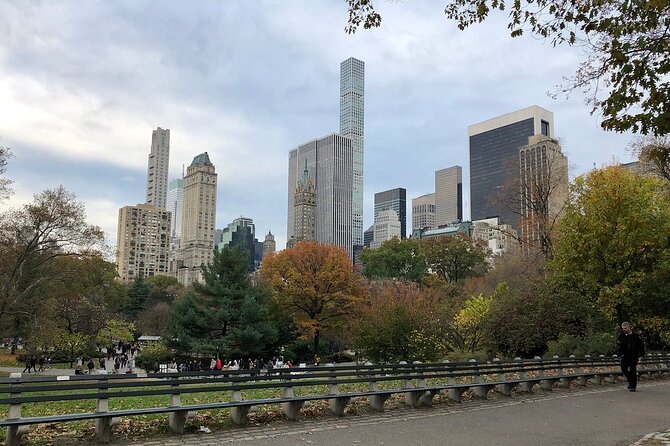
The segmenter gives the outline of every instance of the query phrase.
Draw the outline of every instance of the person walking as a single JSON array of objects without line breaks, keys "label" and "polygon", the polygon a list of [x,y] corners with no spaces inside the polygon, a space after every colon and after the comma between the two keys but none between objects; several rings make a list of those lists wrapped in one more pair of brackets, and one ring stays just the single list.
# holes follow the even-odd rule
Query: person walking
[{"label": "person walking", "polygon": [[25,372],[31,373],[31,359],[27,355],[24,361],[25,365],[24,371],[23,369],[22,373],[27,373]]},{"label": "person walking", "polygon": [[621,325],[622,331],[617,340],[618,354],[621,359],[621,369],[628,381],[628,385],[627,389],[632,392],[636,392],[637,382],[637,365],[640,357],[645,355],[644,345],[639,335],[633,332],[630,322],[623,322]]},{"label": "person walking", "polygon": [[31,355],[30,364],[31,368],[37,373],[37,369],[36,366],[37,362],[37,358],[33,355],[32,357]]}]

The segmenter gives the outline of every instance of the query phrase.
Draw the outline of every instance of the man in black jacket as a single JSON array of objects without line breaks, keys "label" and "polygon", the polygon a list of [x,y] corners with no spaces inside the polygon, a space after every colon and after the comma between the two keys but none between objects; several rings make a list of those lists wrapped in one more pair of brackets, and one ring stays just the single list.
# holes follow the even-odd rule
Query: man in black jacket
[{"label": "man in black jacket", "polygon": [[630,322],[623,322],[621,326],[622,331],[617,340],[618,354],[621,358],[621,367],[623,374],[628,378],[628,389],[632,392],[636,391],[637,381],[637,371],[636,369],[639,358],[645,355],[644,345],[638,334],[634,333]]}]

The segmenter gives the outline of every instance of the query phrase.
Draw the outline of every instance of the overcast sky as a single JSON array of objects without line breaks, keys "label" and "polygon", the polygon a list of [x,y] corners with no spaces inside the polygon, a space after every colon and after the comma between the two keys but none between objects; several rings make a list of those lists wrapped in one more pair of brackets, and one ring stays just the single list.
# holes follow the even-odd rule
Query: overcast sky
[{"label": "overcast sky", "polygon": [[397,187],[406,187],[408,199],[434,190],[434,170],[456,165],[463,166],[466,197],[465,217],[469,216],[469,177],[467,126],[532,104],[552,110],[557,134],[569,159],[573,178],[595,165],[631,159],[625,147],[631,136],[602,132],[599,116],[591,116],[579,91],[568,99],[552,100],[546,93],[574,72],[581,57],[579,49],[559,48],[531,37],[509,39],[504,15],[463,32],[443,17],[443,2],[436,0],[377,1],[375,5],[384,18],[382,28],[346,35],[347,8],[344,0],[208,1],[58,1],[1,1],[0,5],[0,143],[14,150],[7,174],[15,182],[15,194],[1,209],[30,201],[33,194],[62,184],[86,204],[89,221],[102,227],[115,245],[118,208],[143,202],[152,130],[159,126],[171,130],[170,178],[178,177],[194,156],[207,150],[218,174],[217,228],[223,227],[240,215],[254,219],[259,240],[271,229],[282,249],[286,241],[287,151],[304,142],[339,129],[339,63],[350,56],[365,60],[365,229],[372,223],[373,193]]}]

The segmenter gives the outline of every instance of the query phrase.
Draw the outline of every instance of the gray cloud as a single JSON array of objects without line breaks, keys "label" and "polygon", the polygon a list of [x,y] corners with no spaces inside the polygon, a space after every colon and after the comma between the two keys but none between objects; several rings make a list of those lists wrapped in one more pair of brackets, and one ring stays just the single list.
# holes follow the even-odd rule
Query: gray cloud
[{"label": "gray cloud", "polygon": [[346,7],[345,2],[283,1],[236,2],[120,1],[4,2],[0,4],[0,77],[0,133],[5,143],[28,156],[48,160],[48,168],[36,169],[18,157],[10,171],[21,190],[14,203],[51,184],[64,184],[90,204],[90,220],[103,222],[114,241],[117,207],[143,200],[146,163],[152,129],[158,126],[172,129],[171,175],[176,177],[198,152],[208,151],[219,172],[218,227],[241,215],[254,218],[260,235],[272,228],[281,246],[285,240],[287,151],[298,144],[338,129],[339,62],[352,55],[366,61],[366,126],[365,227],[371,223],[373,193],[389,188],[406,187],[410,198],[432,190],[434,170],[456,164],[463,165],[467,184],[468,155],[466,126],[534,103],[554,111],[557,130],[577,174],[614,156],[625,157],[624,147],[630,136],[603,133],[578,94],[569,100],[551,101],[545,93],[574,71],[580,54],[570,48],[556,48],[531,38],[509,39],[503,16],[461,33],[442,16],[443,5],[436,1],[379,2],[384,18],[382,29],[345,35]]}]

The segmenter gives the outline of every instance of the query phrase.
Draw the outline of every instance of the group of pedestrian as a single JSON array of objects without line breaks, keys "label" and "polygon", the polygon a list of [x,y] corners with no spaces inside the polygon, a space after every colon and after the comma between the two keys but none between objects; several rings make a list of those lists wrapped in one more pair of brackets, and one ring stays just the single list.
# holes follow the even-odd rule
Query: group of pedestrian
[{"label": "group of pedestrian", "polygon": [[[29,355],[31,356],[26,356],[24,364],[26,365],[22,373],[42,372],[50,368],[51,368],[51,356],[42,355],[38,358],[34,355]],[[39,369],[35,366],[39,365]]]}]

